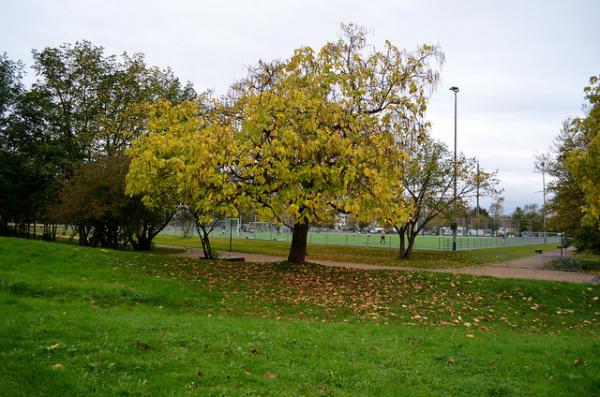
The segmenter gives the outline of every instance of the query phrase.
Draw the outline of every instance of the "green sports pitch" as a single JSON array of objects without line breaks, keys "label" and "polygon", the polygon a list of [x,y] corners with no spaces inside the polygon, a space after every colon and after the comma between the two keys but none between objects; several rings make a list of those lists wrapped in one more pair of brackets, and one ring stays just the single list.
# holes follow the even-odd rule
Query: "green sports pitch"
[{"label": "green sports pitch", "polygon": [[[342,232],[325,232],[311,231],[308,235],[308,243],[354,246],[362,246],[398,248],[400,240],[397,234],[385,234],[382,239],[382,234]],[[509,237],[505,238],[497,237],[483,237],[457,236],[456,245],[458,250],[462,250],[516,246],[540,244],[544,242],[544,238]],[[211,237],[217,237],[239,239],[281,241],[291,241],[291,233],[273,230],[267,231],[231,231],[219,228],[211,232]],[[452,236],[437,236],[426,235],[417,237],[414,249],[448,251],[452,250]],[[182,236],[183,232],[179,227],[167,227],[161,234]],[[550,236],[546,238],[548,243],[560,243],[560,237]]]}]

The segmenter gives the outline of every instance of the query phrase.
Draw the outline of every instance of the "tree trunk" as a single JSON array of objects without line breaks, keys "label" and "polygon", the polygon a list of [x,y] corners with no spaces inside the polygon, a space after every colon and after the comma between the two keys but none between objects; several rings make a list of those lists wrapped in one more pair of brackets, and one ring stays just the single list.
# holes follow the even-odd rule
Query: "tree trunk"
[{"label": "tree trunk", "polygon": [[206,229],[203,225],[196,224],[196,229],[200,238],[202,246],[204,257],[206,259],[217,259],[216,255],[212,248],[209,238],[209,234]]},{"label": "tree trunk", "polygon": [[413,230],[410,231],[408,238],[408,245],[405,252],[405,257],[407,260],[410,256],[411,255],[414,244],[415,241],[418,234]]},{"label": "tree trunk", "polygon": [[205,234],[202,238],[202,241],[203,251],[206,259],[217,259],[215,253],[212,248],[209,238],[208,234]]},{"label": "tree trunk", "polygon": [[288,262],[298,264],[304,263],[307,251],[307,236],[309,228],[308,222],[304,223],[295,223],[293,229],[292,240],[288,257]]},{"label": "tree trunk", "polygon": [[79,225],[78,227],[79,241],[79,245],[82,246],[86,246],[88,245],[88,241],[87,237],[88,237],[86,229],[84,225]]},{"label": "tree trunk", "polygon": [[[397,231],[400,239],[399,254],[399,259],[408,259],[411,255],[415,240],[418,232],[415,228],[415,223],[410,222],[403,224],[400,228],[396,227],[396,231]],[[405,240],[407,237],[408,241]]]},{"label": "tree trunk", "polygon": [[403,225],[402,227],[398,229],[399,228],[396,229],[398,233],[399,237],[399,258],[402,259],[407,259],[407,254],[405,246],[405,228]]},{"label": "tree trunk", "polygon": [[147,251],[151,250],[152,243],[152,239],[148,237],[148,236],[145,231],[143,234],[138,234],[134,236],[130,236],[129,240],[132,244],[134,248],[134,250],[139,251]]}]

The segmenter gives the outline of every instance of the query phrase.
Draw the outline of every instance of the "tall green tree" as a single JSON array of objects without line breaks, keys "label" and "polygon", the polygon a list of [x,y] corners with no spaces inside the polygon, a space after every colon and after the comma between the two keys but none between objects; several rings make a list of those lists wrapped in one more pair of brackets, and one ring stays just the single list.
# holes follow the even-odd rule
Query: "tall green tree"
[{"label": "tall green tree", "polygon": [[[41,130],[36,128],[41,111],[45,110],[43,103],[27,92],[21,81],[23,74],[23,66],[20,62],[12,61],[4,53],[0,58],[0,234],[15,233],[27,236],[31,233],[29,224],[34,223],[37,216],[45,205],[45,193],[55,171],[52,161],[42,149],[46,142],[40,134]],[[16,227],[11,231],[8,226],[12,222]]]},{"label": "tall green tree", "polygon": [[50,47],[39,51],[33,50],[34,69],[38,78],[32,87],[33,91],[45,96],[52,107],[51,111],[47,116],[49,132],[61,140],[68,158],[73,161],[93,159],[95,155],[104,155],[125,149],[136,135],[143,132],[145,127],[145,115],[140,104],[161,99],[176,103],[186,99],[191,99],[196,95],[190,84],[182,85],[170,70],[147,66],[143,55],[138,53],[130,56],[126,53],[119,57],[112,55],[105,55],[103,48],[85,40],[74,44],[65,44],[59,47]]},{"label": "tall green tree", "polygon": [[[2,185],[13,192],[6,201],[0,201],[2,215],[0,224],[7,225],[9,221],[17,224],[17,229],[25,229],[31,222],[52,221],[46,209],[73,175],[76,169],[80,172],[84,163],[92,163],[107,156],[118,156],[129,146],[135,137],[147,131],[146,103],[161,100],[167,100],[177,103],[197,96],[190,84],[182,85],[170,70],[147,66],[142,54],[114,56],[105,54],[104,49],[84,41],[33,52],[36,80],[30,89],[22,90],[11,108],[10,128],[3,128],[2,135],[3,178],[10,182]],[[143,237],[141,241],[130,240],[140,247],[149,245]],[[74,223],[76,219],[70,220],[62,216],[63,222]],[[145,232],[147,239],[153,233]],[[86,235],[83,227],[79,233]]]}]

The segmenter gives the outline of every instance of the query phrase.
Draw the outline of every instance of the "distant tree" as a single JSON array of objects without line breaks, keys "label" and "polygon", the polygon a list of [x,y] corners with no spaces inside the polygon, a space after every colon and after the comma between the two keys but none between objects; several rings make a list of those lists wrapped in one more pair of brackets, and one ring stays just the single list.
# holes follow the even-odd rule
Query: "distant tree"
[{"label": "distant tree", "polygon": [[527,222],[525,217],[525,213],[521,207],[517,206],[513,212],[511,216],[511,222],[516,228],[518,234],[520,235],[523,231],[527,230]]},{"label": "distant tree", "polygon": [[537,204],[531,203],[533,204],[526,204],[523,209],[524,217],[525,224],[527,225],[527,230],[535,232],[539,232],[542,231],[542,227],[543,221],[542,212]]},{"label": "distant tree", "polygon": [[480,207],[478,212],[476,207],[470,209],[467,214],[468,223],[471,227],[479,230],[488,228],[490,221],[490,216],[487,209]]},{"label": "distant tree", "polygon": [[184,208],[179,208],[174,217],[173,220],[182,230],[183,237],[188,238],[192,235],[196,223],[194,217]]},{"label": "distant tree", "polygon": [[498,197],[490,206],[489,212],[492,222],[492,229],[494,233],[496,233],[500,224],[499,220],[503,213],[503,205],[504,197]]},{"label": "distant tree", "polygon": [[[466,158],[461,155],[457,160],[457,193],[455,198],[453,194],[454,172],[454,164],[453,157],[446,146],[442,143],[435,141],[426,134],[412,134],[396,141],[405,149],[407,154],[403,166],[402,180],[404,188],[403,192],[397,192],[396,198],[404,200],[411,211],[409,220],[402,222],[390,222],[398,233],[400,240],[399,254],[400,258],[408,258],[412,251],[416,238],[425,227],[433,220],[443,215],[447,219],[452,221],[458,219],[459,215],[466,216],[466,207],[464,203],[467,197],[471,196],[479,184],[480,190],[490,195],[498,194],[498,183],[494,173],[490,173],[480,170],[478,174],[475,160]],[[455,203],[460,212],[454,211]]]}]

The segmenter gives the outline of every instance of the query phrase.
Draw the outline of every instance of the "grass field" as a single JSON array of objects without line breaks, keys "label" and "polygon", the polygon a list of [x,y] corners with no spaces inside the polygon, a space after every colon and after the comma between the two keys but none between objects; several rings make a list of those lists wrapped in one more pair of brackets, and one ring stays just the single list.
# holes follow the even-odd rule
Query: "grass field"
[{"label": "grass field", "polygon": [[228,263],[194,260],[163,255],[82,248],[73,245],[0,238],[0,395],[9,396],[65,395],[136,396],[194,395],[205,396],[365,396],[597,396],[600,392],[600,286],[479,278],[439,274],[328,268],[310,265]]},{"label": "grass field", "polygon": [[[308,260],[327,260],[343,262],[389,265],[418,268],[456,268],[483,264],[487,263],[508,261],[525,256],[533,255],[536,248],[545,251],[556,249],[556,244],[541,244],[530,246],[522,246],[466,250],[454,252],[432,251],[422,250],[414,251],[410,259],[406,260],[399,260],[397,250],[378,247],[371,247],[328,245],[308,243]],[[258,240],[232,240],[232,251],[287,257],[290,243],[286,242]],[[173,246],[197,248],[201,247],[199,239],[193,237],[187,238],[168,235],[159,235],[154,240],[156,244]],[[211,238],[211,243],[215,249],[225,251],[229,250],[229,240],[225,238]]]},{"label": "grass field", "polygon": [[[378,234],[336,232],[312,232],[308,233],[308,243],[328,245],[399,248],[399,240],[398,234],[386,234],[384,243]],[[494,248],[535,245],[543,244],[543,238],[522,238],[478,237],[457,236],[457,250],[468,250],[486,248]],[[415,249],[446,251],[452,251],[452,236],[436,236],[426,235],[417,237],[415,241]],[[264,231],[262,232],[252,232],[232,233],[232,237],[236,240],[253,240],[291,242],[291,233],[284,232],[280,233],[273,231]],[[160,234],[172,236],[183,236],[181,229],[176,227],[168,227]],[[214,238],[229,238],[229,230],[222,230],[215,230],[211,233]],[[560,238],[555,236],[548,236],[547,242],[556,245],[560,242]]]}]

